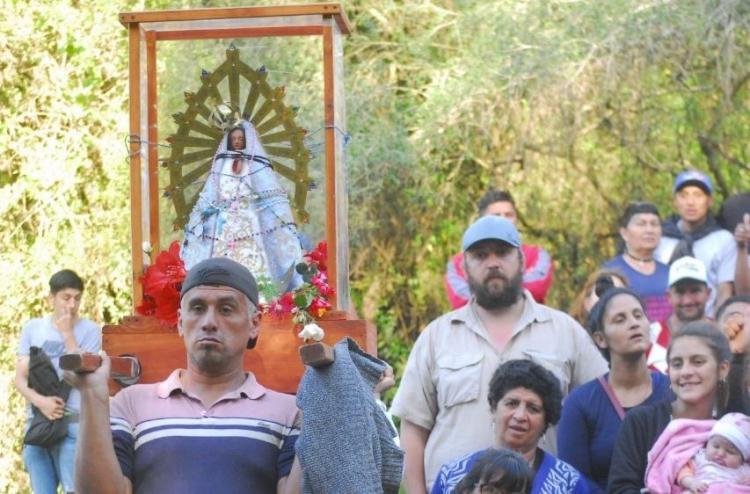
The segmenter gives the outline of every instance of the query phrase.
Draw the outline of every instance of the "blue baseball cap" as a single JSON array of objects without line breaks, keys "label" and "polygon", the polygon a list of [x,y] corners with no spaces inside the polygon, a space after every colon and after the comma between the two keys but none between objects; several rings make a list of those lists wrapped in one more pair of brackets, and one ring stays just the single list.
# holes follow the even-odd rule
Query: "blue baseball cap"
[{"label": "blue baseball cap", "polygon": [[713,191],[712,181],[708,176],[696,170],[689,170],[681,173],[676,177],[673,188],[673,195],[686,186],[691,185],[697,186],[704,190],[708,195],[712,195]]},{"label": "blue baseball cap", "polygon": [[467,228],[462,239],[462,247],[463,251],[467,251],[475,244],[484,240],[497,240],[508,244],[516,248],[521,247],[521,242],[519,234],[513,223],[506,219],[495,215],[488,215],[480,218]]}]

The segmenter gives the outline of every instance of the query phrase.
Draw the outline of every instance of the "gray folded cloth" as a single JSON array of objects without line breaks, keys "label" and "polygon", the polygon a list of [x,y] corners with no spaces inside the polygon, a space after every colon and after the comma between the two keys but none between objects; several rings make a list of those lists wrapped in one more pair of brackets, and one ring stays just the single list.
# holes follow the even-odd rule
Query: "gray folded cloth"
[{"label": "gray folded cloth", "polygon": [[403,452],[393,441],[393,429],[382,410],[375,402],[373,391],[386,366],[384,362],[362,351],[353,339],[345,338],[334,346],[335,362],[329,366],[321,368],[308,367],[301,381],[297,396],[297,403],[302,412],[302,426],[296,449],[302,470],[303,480],[302,491],[307,494],[316,493],[354,494],[398,493],[403,469]]}]

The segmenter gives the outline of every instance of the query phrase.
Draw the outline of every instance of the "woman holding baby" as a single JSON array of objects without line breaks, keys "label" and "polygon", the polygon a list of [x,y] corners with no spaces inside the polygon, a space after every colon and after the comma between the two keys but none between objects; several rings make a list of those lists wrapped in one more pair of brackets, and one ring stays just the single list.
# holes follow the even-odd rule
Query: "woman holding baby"
[{"label": "woman holding baby", "polygon": [[[636,494],[646,487],[653,493],[686,492],[702,492],[698,487],[703,485],[695,468],[694,456],[703,451],[702,461],[712,461],[722,467],[728,467],[711,448],[721,441],[724,448],[740,455],[742,459],[739,466],[747,463],[746,452],[731,441],[715,440],[714,419],[724,416],[729,394],[728,379],[732,357],[728,340],[716,326],[710,323],[698,321],[687,325],[673,336],[668,351],[670,385],[675,396],[673,401],[637,408],[625,417],[614,448],[607,492],[618,494]],[[744,492],[739,490],[732,484],[734,492]],[[746,392],[741,389],[732,389],[738,392]]]}]

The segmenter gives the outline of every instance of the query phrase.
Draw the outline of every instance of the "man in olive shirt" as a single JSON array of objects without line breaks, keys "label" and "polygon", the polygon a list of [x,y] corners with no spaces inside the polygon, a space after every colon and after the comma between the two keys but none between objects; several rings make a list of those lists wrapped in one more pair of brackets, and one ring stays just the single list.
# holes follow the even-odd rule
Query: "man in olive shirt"
[{"label": "man in olive shirt", "polygon": [[[491,416],[486,397],[490,378],[500,363],[513,359],[530,359],[546,367],[560,379],[564,392],[607,372],[607,364],[585,331],[568,315],[535,302],[529,293],[521,288],[524,262],[519,234],[511,222],[496,216],[485,216],[476,221],[464,233],[462,247],[465,254],[464,269],[467,274],[472,296],[470,303],[433,321],[422,333],[413,348],[392,407],[393,414],[401,418],[401,444],[406,453],[405,481],[408,494],[422,494],[429,490],[441,465],[454,458],[492,445]],[[553,429],[547,433],[546,449],[554,454],[554,433]]]}]

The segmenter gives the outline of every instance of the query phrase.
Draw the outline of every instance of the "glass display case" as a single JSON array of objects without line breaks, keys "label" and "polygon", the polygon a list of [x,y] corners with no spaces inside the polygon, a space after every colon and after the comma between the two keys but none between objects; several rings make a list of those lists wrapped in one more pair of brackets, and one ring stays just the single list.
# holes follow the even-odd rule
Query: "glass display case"
[{"label": "glass display case", "polygon": [[[143,293],[140,281],[151,252],[156,253],[178,240],[186,263],[210,255],[236,256],[241,262],[265,256],[270,278],[282,292],[290,287],[284,274],[295,259],[325,240],[329,282],[337,294],[332,302],[336,310],[348,310],[347,177],[345,155],[346,127],[343,88],[342,36],[349,32],[349,24],[339,4],[314,4],[297,6],[229,8],[123,13],[119,19],[129,29],[130,57],[130,144],[134,305],[140,304]],[[237,180],[217,162],[228,128],[243,121],[249,123],[245,151],[258,157],[258,166],[248,169],[246,180]],[[286,242],[285,235],[299,237],[301,246],[294,252],[275,255]],[[252,197],[239,198],[227,190],[244,186]],[[231,208],[240,209],[233,216],[249,224],[233,224]],[[201,205],[200,195],[211,196]]]},{"label": "glass display case", "polygon": [[[178,247],[186,268],[205,257],[226,255],[247,265],[261,281],[281,294],[297,292],[289,270],[311,250],[321,256],[334,294],[330,296],[331,309],[317,322],[325,329],[327,344],[349,335],[370,353],[376,354],[376,332],[370,323],[354,318],[349,307],[346,140],[342,39],[351,28],[339,4],[310,4],[296,6],[219,8],[121,13],[120,20],[129,33],[131,211],[134,308],[144,303],[143,276],[160,251]],[[186,363],[185,348],[176,330],[149,316],[131,316],[103,328],[103,346],[109,355],[133,355],[139,360],[142,373],[139,382],[155,382]],[[263,316],[257,348],[245,354],[245,365],[269,388],[293,393],[304,370],[298,354],[299,344],[292,318]],[[120,386],[112,382],[113,393]]]}]

